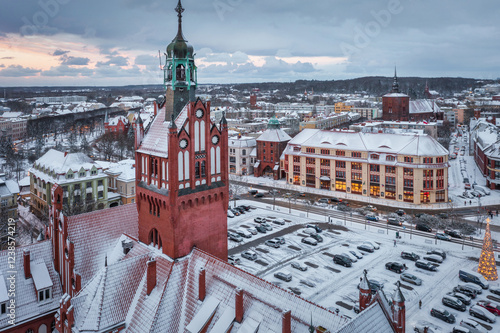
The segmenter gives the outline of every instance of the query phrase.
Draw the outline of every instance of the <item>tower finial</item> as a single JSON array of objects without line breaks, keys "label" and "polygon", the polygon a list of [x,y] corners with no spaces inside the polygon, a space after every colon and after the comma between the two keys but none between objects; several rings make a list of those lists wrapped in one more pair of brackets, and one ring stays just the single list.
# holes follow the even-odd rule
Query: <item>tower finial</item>
[{"label": "tower finial", "polygon": [[181,0],[179,0],[178,3],[177,8],[176,6],[175,10],[178,14],[178,32],[176,38],[178,40],[184,40],[184,38],[182,32],[182,13],[186,10],[182,7]]},{"label": "tower finial", "polygon": [[395,70],[393,82],[392,88],[392,92],[395,93],[399,93],[399,85],[397,75],[397,69],[395,65]]}]

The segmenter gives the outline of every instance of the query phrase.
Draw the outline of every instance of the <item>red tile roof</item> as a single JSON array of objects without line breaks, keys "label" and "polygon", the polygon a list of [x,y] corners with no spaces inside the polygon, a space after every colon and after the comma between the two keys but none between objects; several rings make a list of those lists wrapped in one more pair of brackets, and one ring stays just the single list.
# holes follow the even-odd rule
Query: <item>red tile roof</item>
[{"label": "red tile roof", "polygon": [[126,234],[137,239],[138,235],[138,214],[136,204],[129,204],[118,207],[95,211],[90,213],[73,216],[68,217],[68,240],[74,243],[75,253],[75,271],[81,275],[82,279],[82,286],[86,284],[104,265],[106,257],[112,253],[117,243],[122,234]]}]

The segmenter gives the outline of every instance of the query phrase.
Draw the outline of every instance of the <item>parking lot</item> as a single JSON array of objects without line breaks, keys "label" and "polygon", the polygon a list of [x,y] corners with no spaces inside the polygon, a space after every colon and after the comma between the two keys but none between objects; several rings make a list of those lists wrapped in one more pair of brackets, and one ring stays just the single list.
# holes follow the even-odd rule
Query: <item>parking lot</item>
[{"label": "parking lot", "polygon": [[[357,286],[364,269],[368,269],[368,278],[383,284],[386,295],[390,297],[395,289],[395,282],[400,281],[400,274],[385,269],[386,262],[398,262],[407,266],[406,272],[414,275],[422,280],[422,285],[413,285],[407,282],[402,282],[402,290],[406,300],[407,332],[412,332],[415,325],[424,324],[432,328],[434,332],[451,332],[454,326],[458,327],[461,320],[470,317],[469,312],[462,312],[442,305],[442,297],[461,282],[458,277],[458,268],[476,269],[480,251],[476,248],[466,247],[463,251],[461,245],[440,240],[436,242],[413,234],[412,240],[406,234],[394,244],[394,231],[387,234],[386,230],[371,225],[365,230],[363,225],[348,223],[344,228],[344,221],[335,220],[331,224],[325,223],[325,216],[312,214],[308,217],[302,212],[275,211],[265,204],[239,200],[237,204],[249,204],[257,207],[241,215],[227,220],[229,230],[255,226],[254,218],[259,217],[281,218],[286,220],[285,225],[272,224],[273,230],[265,233],[259,233],[239,242],[229,241],[230,253],[240,259],[239,267],[314,302],[349,317],[355,317],[354,307],[359,297]],[[447,253],[447,258],[441,263],[436,263],[437,271],[433,272],[416,267],[415,262],[401,258],[401,251],[413,252],[422,258],[432,249],[441,249]],[[352,250],[357,250],[358,246],[369,240],[377,242],[381,248],[371,253],[363,251],[363,257],[349,267],[345,267],[333,262],[333,256]],[[324,241],[315,246],[303,243],[302,239],[307,237],[304,226],[309,223],[315,223],[325,229],[332,228],[319,233]],[[430,316],[431,308],[443,307],[456,317],[456,324],[450,324]],[[285,243],[276,248],[265,245],[265,241],[277,236],[283,237]],[[475,319],[492,332],[500,332],[500,323],[491,324]],[[487,291],[474,300],[473,304],[482,299],[495,300],[496,296]],[[241,252],[250,251],[257,256],[251,260],[241,257]],[[290,281],[283,280],[283,275],[292,277]],[[421,299],[422,309],[418,304]]]}]

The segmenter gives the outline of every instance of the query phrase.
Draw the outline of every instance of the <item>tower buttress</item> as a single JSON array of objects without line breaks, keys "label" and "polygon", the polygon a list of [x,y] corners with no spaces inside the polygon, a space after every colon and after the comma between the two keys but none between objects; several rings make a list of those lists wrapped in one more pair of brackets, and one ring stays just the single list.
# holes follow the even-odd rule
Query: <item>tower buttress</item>
[{"label": "tower buttress", "polygon": [[367,277],[367,270],[364,270],[364,276],[360,278],[359,293],[359,308],[360,312],[367,308],[371,303],[372,299],[372,295],[371,290]]},{"label": "tower buttress", "polygon": [[405,322],[406,318],[405,313],[405,299],[401,291],[400,287],[400,283],[398,280],[397,284],[397,288],[392,298],[393,323],[397,333],[405,333]]}]

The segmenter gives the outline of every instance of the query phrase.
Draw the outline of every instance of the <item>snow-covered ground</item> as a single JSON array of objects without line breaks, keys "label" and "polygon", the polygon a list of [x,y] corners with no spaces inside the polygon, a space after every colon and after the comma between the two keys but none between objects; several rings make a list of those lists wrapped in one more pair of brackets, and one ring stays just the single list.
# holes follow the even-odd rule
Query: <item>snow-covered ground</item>
[{"label": "snow-covered ground", "polygon": [[[368,269],[368,278],[377,280],[384,283],[384,289],[388,296],[392,295],[400,275],[385,269],[385,262],[394,261],[406,264],[409,272],[421,278],[424,283],[420,286],[413,286],[405,282],[402,291],[406,299],[407,332],[413,332],[414,324],[418,321],[425,321],[436,327],[438,332],[450,332],[453,326],[458,326],[461,320],[470,317],[468,312],[462,312],[446,307],[448,311],[456,316],[457,323],[452,325],[430,316],[430,310],[434,307],[443,307],[441,298],[455,286],[460,283],[458,276],[458,269],[477,270],[480,249],[467,246],[462,250],[462,245],[439,240],[436,245],[434,240],[414,235],[410,238],[408,234],[403,233],[401,238],[394,247],[394,232],[368,225],[366,230],[364,224],[352,223],[348,219],[346,225],[349,231],[321,232],[324,242],[315,247],[301,243],[303,235],[300,229],[284,236],[286,243],[276,250],[261,243],[253,248],[259,257],[257,262],[241,258],[240,268],[262,277],[286,289],[295,287],[299,289],[302,297],[331,309],[339,309],[342,314],[351,317],[357,316],[353,310],[349,310],[335,303],[340,302],[352,305],[359,297],[357,285],[364,269]],[[287,208],[279,207],[275,210],[268,204],[251,201],[238,201],[238,205],[246,204],[255,206],[259,208],[235,218],[228,219],[228,227],[233,230],[241,225],[254,225],[253,219],[257,216],[271,216],[280,217],[290,220],[284,227],[273,224],[273,233],[296,224],[304,224],[315,221],[325,223],[327,218],[323,215],[311,214],[307,218],[305,212],[292,210],[290,215]],[[422,257],[431,249],[443,249],[447,254],[447,258],[439,267],[437,272],[431,272],[416,268],[414,262],[402,259],[400,255],[402,250],[414,252]],[[354,249],[366,240],[373,240],[380,244],[380,249],[367,254],[350,268],[346,268],[333,263],[331,255]],[[291,272],[293,277],[291,282],[285,282],[274,277],[275,272]],[[306,271],[301,271],[290,266],[294,260],[309,267]],[[491,332],[500,332],[500,319],[499,323],[493,324]],[[492,294],[485,290],[473,303]],[[334,220],[332,224],[344,225],[344,220]],[[252,241],[263,234],[257,234],[244,242]],[[241,245],[230,241],[230,248]],[[422,300],[422,310],[418,306],[418,300]],[[497,286],[498,282],[492,282],[491,286]]]}]

